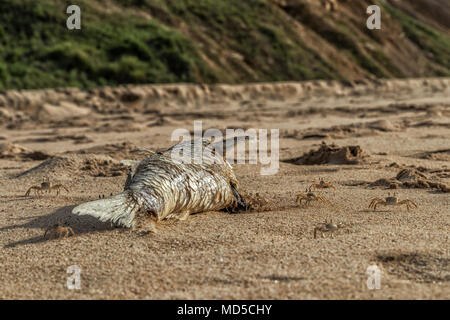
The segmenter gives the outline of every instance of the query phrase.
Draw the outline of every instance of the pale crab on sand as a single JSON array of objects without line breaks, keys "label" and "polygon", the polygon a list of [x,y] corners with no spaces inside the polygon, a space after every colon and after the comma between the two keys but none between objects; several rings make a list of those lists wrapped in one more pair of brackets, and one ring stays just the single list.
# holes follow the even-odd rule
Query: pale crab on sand
[{"label": "pale crab on sand", "polygon": [[28,197],[33,190],[35,195],[41,195],[43,191],[44,192],[51,193],[49,192],[56,191],[57,197],[59,194],[61,189],[63,189],[67,192],[69,192],[69,191],[64,185],[60,184],[53,185],[52,182],[51,183],[48,179],[44,181],[43,181],[40,186],[31,186],[24,195]]},{"label": "pale crab on sand", "polygon": [[339,230],[347,227],[342,223],[333,223],[331,219],[328,223],[325,219],[325,222],[320,224],[314,228],[314,239],[318,238],[317,237],[317,233],[320,232],[323,238],[325,237],[325,233],[329,233],[332,238],[334,237],[334,233]]},{"label": "pale crab on sand", "polygon": [[316,190],[318,189],[331,188],[335,190],[336,189],[334,185],[330,183],[327,183],[321,178],[319,183],[317,184],[312,184],[309,189]]},{"label": "pale crab on sand", "polygon": [[306,193],[304,194],[298,194],[296,200],[297,203],[302,204],[302,200],[306,201],[305,202],[305,205],[308,206],[312,201],[323,202],[327,202],[331,205],[331,201],[326,198],[322,195],[321,194],[317,194],[314,192],[309,188],[310,189],[306,189]]},{"label": "pale crab on sand", "polygon": [[409,209],[413,207],[417,208],[417,204],[414,202],[408,199],[403,200],[399,200],[396,193],[395,192],[393,196],[389,193],[387,197],[384,198],[386,199],[376,198],[372,199],[369,205],[369,208],[373,208],[374,212],[375,211],[377,206],[379,205],[388,206],[395,206],[406,205],[407,210],[409,211]]}]

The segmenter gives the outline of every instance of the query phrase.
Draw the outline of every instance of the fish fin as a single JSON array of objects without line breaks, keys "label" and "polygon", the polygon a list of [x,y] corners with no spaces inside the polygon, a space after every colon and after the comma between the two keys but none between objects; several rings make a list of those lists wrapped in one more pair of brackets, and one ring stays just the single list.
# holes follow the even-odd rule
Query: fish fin
[{"label": "fish fin", "polygon": [[236,186],[232,182],[231,185],[231,189],[233,193],[235,199],[232,205],[228,207],[223,209],[225,211],[229,213],[238,213],[236,212],[246,211],[248,207],[248,205],[246,201],[242,195],[239,192]]},{"label": "fish fin", "polygon": [[79,215],[89,215],[99,219],[100,221],[105,222],[109,221],[117,225],[128,227],[134,226],[134,220],[135,214],[139,211],[140,207],[136,200],[131,196],[129,192],[122,192],[122,193],[98,200],[87,202],[74,207],[71,213]]}]

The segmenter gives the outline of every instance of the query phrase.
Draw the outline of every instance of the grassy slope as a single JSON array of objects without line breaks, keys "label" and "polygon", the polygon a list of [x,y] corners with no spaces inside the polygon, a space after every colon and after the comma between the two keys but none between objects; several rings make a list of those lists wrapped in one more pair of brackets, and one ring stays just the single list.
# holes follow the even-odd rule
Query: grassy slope
[{"label": "grassy slope", "polygon": [[389,14],[399,22],[407,38],[424,51],[426,52],[430,60],[429,65],[430,69],[438,76],[450,76],[450,36],[439,31],[419,21],[414,19],[401,11],[383,2],[380,4]]},{"label": "grassy slope", "polygon": [[52,1],[29,1],[3,0],[0,4],[0,40],[3,44],[0,48],[0,88],[34,88],[64,86],[90,86],[106,84],[154,82],[194,81],[201,79],[211,81],[215,79],[198,55],[192,42],[176,30],[170,29],[155,20],[148,20],[136,15],[124,14],[119,11],[106,14],[99,13],[89,6],[89,1],[80,1],[82,13],[82,30],[68,31],[65,25],[66,17],[65,6]]},{"label": "grassy slope", "polygon": [[[272,0],[118,0],[106,2],[95,0],[77,1],[82,11],[82,30],[67,31],[66,26],[65,1],[51,0],[1,0],[0,5],[0,89],[61,87],[66,86],[87,87],[128,83],[190,82],[232,82],[321,79],[347,79],[348,75],[338,71],[332,58],[326,59],[320,54],[321,48],[308,46],[296,30],[297,23],[318,35],[322,41],[334,47],[354,64],[359,76],[371,74],[380,77],[398,77],[407,76],[381,49],[368,51],[359,44],[370,41],[379,49],[381,41],[365,30],[360,32],[354,22],[344,16],[336,18],[311,8],[303,0],[298,0],[295,7],[281,8]],[[401,11],[382,2],[385,12],[398,22],[407,37],[418,49],[427,52],[429,68],[428,74],[417,74],[417,76],[450,75],[450,37],[415,19]]]}]

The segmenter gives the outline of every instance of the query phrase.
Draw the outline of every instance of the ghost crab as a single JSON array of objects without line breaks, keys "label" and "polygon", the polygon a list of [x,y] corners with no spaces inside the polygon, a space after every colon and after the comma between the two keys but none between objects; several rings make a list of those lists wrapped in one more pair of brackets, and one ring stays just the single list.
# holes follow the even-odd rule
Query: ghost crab
[{"label": "ghost crab", "polygon": [[67,192],[69,192],[69,191],[64,185],[60,184],[53,185],[52,182],[50,182],[48,178],[42,182],[40,186],[31,186],[24,195],[28,197],[33,190],[35,195],[42,195],[42,192],[45,192],[49,193],[53,191],[53,190],[56,191],[56,195],[58,196],[60,192],[61,189],[63,189]]},{"label": "ghost crab", "polygon": [[327,201],[330,205],[331,203],[332,202],[323,196],[324,195],[318,194],[314,193],[316,192],[311,191],[311,188],[308,188],[304,191],[307,193],[303,194],[301,193],[297,195],[296,202],[297,203],[302,204],[302,200],[306,201],[305,202],[306,207],[307,206],[313,201],[320,201],[326,203]]},{"label": "ghost crab", "polygon": [[336,190],[335,186],[333,184],[329,183],[326,183],[322,178],[318,181],[321,181],[317,184],[312,184],[309,188],[309,189],[316,190],[320,188],[321,189],[327,188],[331,188],[335,190]]},{"label": "ghost crab", "polygon": [[333,223],[331,219],[328,223],[326,219],[325,222],[320,224],[314,228],[314,239],[318,238],[317,237],[317,233],[320,232],[323,238],[325,237],[325,233],[329,233],[331,238],[334,238],[334,233],[337,231],[347,227],[342,223]]},{"label": "ghost crab", "polygon": [[390,192],[388,195],[384,200],[380,198],[376,198],[372,199],[369,205],[369,208],[373,208],[374,211],[376,211],[376,207],[379,205],[388,206],[395,206],[406,205],[407,210],[409,211],[409,209],[413,207],[417,208],[417,204],[414,202],[408,199],[398,201],[400,200],[397,198],[397,194],[395,193],[391,196]]},{"label": "ghost crab", "polygon": [[71,227],[69,226],[64,226],[59,220],[58,223],[48,228],[47,229],[44,234],[44,238],[49,234],[51,238],[52,235],[54,239],[55,238],[67,237],[71,235],[75,235],[75,233]]},{"label": "ghost crab", "polygon": [[250,194],[247,196],[245,208],[246,211],[253,210],[251,209],[258,211],[258,212],[269,211],[273,209],[274,203],[272,200],[269,200],[263,197],[258,193],[254,194]]}]

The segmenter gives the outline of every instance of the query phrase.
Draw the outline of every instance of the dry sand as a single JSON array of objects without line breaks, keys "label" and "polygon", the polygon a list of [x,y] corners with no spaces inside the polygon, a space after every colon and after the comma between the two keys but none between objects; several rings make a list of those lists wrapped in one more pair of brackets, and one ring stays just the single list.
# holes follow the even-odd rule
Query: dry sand
[{"label": "dry sand", "polygon": [[[0,189],[0,299],[11,299],[366,299],[450,299],[449,233],[450,217],[450,79],[414,79],[355,83],[316,82],[230,86],[153,86],[106,88],[87,92],[73,89],[29,92],[7,92],[0,95]],[[122,191],[128,168],[121,160],[142,159],[151,151],[163,149],[175,144],[170,139],[173,130],[179,128],[193,129],[193,120],[203,120],[203,128],[278,128],[280,132],[280,169],[276,175],[261,176],[260,165],[243,164],[233,165],[243,191],[261,194],[275,203],[273,211],[239,213],[207,212],[190,216],[187,221],[168,221],[158,224],[158,233],[145,235],[134,230],[114,228],[93,218],[73,216],[70,211],[76,204]],[[296,195],[321,178],[337,187],[322,192],[333,204],[315,203],[308,207],[295,205]],[[400,198],[413,200],[419,207],[408,212],[405,207],[379,207],[376,212],[368,208],[371,198],[384,196],[395,190]],[[339,232],[333,237],[313,239],[313,227],[327,219],[347,224],[349,232]],[[30,186],[40,184],[45,177],[70,189],[69,193],[23,196]],[[62,239],[45,239],[44,231],[59,220],[71,226],[77,235]],[[366,269],[375,263],[382,271],[381,290],[368,290]],[[77,264],[81,269],[81,290],[67,290],[67,267]],[[341,154],[315,155],[323,140],[329,149],[350,146],[360,146],[356,153],[336,150]]]}]

